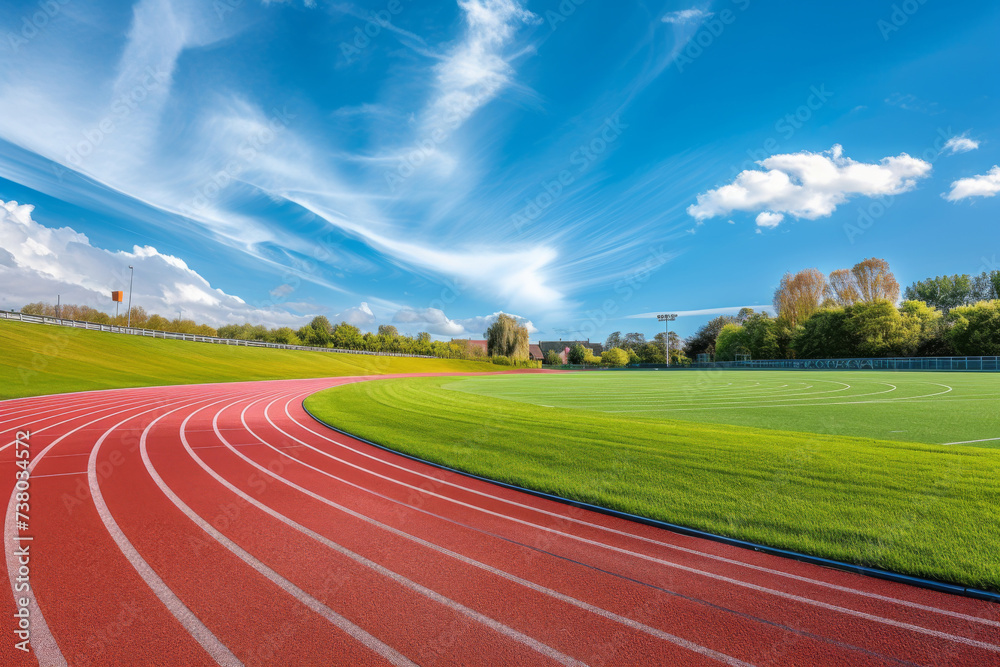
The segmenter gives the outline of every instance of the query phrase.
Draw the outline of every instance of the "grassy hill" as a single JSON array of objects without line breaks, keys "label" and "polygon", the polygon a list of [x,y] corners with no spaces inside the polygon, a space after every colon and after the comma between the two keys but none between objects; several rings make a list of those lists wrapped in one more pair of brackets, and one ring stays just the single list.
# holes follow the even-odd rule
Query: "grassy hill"
[{"label": "grassy hill", "polygon": [[5,380],[0,386],[0,399],[85,390],[178,384],[419,372],[470,372],[503,370],[489,363],[458,360],[408,358],[243,347],[147,338],[54,326],[0,321],[0,372]]}]

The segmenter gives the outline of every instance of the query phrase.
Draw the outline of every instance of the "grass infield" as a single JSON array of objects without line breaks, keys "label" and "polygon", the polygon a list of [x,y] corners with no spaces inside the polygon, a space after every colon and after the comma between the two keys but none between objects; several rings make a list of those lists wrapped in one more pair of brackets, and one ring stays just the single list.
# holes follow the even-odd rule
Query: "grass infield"
[{"label": "grass infield", "polygon": [[397,373],[498,371],[503,369],[489,363],[458,360],[428,359],[253,348],[148,338],[62,327],[0,321],[0,373],[4,380],[0,387],[0,399],[99,389],[218,382],[306,378]]},{"label": "grass infield", "polygon": [[[1000,592],[1000,452],[989,447],[947,446],[838,434],[839,426],[854,433],[862,420],[873,430],[884,429],[887,415],[876,410],[857,417],[858,401],[887,400],[855,394],[854,401],[809,406],[800,422],[780,415],[766,417],[770,426],[786,423],[785,430],[736,424],[706,423],[713,411],[700,412],[697,421],[662,418],[659,413],[619,412],[621,402],[607,399],[671,391],[698,381],[698,372],[646,373],[629,372],[463,378],[409,378],[354,384],[319,392],[305,401],[311,411],[339,428],[412,455],[486,477],[656,519],[800,552]],[[719,420],[759,423],[763,410],[736,410],[737,404],[774,399],[778,394],[761,389],[756,397],[740,397],[729,387],[768,380],[763,373],[715,372],[698,390],[685,390],[683,402],[720,401],[727,392],[734,404],[718,411]],[[916,396],[931,393],[912,386],[910,421],[919,425],[937,418],[934,401]],[[847,376],[881,382],[881,376],[827,372],[816,376],[823,381],[851,384]],[[813,381],[798,372],[767,373],[781,384]],[[933,374],[939,383],[960,384],[982,376]],[[820,419],[825,432],[803,432]],[[908,374],[891,374],[899,387]],[[814,411],[833,410],[824,418]]]}]

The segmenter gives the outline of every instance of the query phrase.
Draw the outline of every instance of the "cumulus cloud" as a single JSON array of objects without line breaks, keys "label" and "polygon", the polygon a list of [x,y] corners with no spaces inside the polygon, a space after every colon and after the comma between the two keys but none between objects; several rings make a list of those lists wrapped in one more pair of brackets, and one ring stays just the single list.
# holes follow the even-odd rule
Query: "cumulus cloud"
[{"label": "cumulus cloud", "polygon": [[360,328],[370,328],[375,322],[375,316],[367,302],[362,302],[359,306],[349,308],[333,317],[336,322],[343,321]]},{"label": "cumulus cloud", "polygon": [[242,299],[216,288],[178,257],[161,253],[151,246],[134,246],[131,251],[112,251],[94,247],[86,236],[68,227],[49,228],[33,220],[31,205],[0,201],[0,280],[4,308],[17,307],[33,301],[53,302],[58,293],[63,302],[89,306],[112,313],[110,291],[127,290],[130,276],[129,265],[135,266],[133,305],[169,318],[181,316],[214,325],[244,320],[276,326],[302,324],[302,318],[273,308],[248,304]]},{"label": "cumulus cloud", "polygon": [[837,207],[855,196],[876,197],[901,194],[915,188],[917,181],[928,176],[932,168],[930,163],[903,153],[897,156],[884,158],[878,163],[861,163],[844,156],[841,145],[834,145],[831,150],[817,153],[807,151],[791,154],[778,154],[758,162],[764,170],[745,170],[731,183],[698,195],[696,203],[687,208],[689,215],[699,220],[728,215],[734,211],[759,212],[768,214],[757,219],[758,225],[773,226],[780,222],[782,213],[798,218],[815,219],[831,215]]},{"label": "cumulus cloud", "polygon": [[[441,309],[433,308],[414,309],[410,308],[405,308],[398,311],[394,316],[392,321],[402,324],[407,324],[436,335],[449,337],[470,336],[481,336],[500,313],[499,311],[490,315],[480,316],[462,319],[450,319]],[[530,333],[537,333],[538,330],[531,321],[524,317],[507,313],[520,323],[525,325]]]},{"label": "cumulus cloud", "polygon": [[945,143],[943,151],[947,151],[951,155],[968,152],[978,149],[980,144],[979,141],[968,138],[964,133],[963,135],[952,137]]},{"label": "cumulus cloud", "polygon": [[994,197],[1000,190],[1000,166],[995,166],[985,174],[957,180],[952,183],[950,192],[943,195],[948,201],[957,201],[971,197]]},{"label": "cumulus cloud", "polygon": [[783,214],[765,211],[759,214],[756,218],[756,224],[760,227],[772,228],[777,227],[784,218]]},{"label": "cumulus cloud", "polygon": [[681,24],[696,21],[700,21],[710,17],[714,14],[697,8],[692,8],[668,13],[661,20],[666,23]]}]

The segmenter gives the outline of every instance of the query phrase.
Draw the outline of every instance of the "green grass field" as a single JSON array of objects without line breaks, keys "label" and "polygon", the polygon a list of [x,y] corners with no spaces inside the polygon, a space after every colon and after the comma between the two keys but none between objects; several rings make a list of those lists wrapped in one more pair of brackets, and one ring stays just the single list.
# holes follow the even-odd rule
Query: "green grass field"
[{"label": "green grass field", "polygon": [[87,390],[160,385],[418,372],[474,372],[503,370],[489,363],[455,360],[427,359],[252,348],[147,338],[61,327],[0,321],[0,372],[5,381],[0,385],[0,399]]},{"label": "green grass field", "polygon": [[682,420],[936,444],[959,443],[1000,448],[1000,373],[789,371],[684,371],[615,372],[555,374],[538,377],[473,378],[448,384],[447,389],[539,405],[606,412],[610,414]]},{"label": "green grass field", "polygon": [[487,477],[657,519],[812,554],[1000,592],[1000,452],[987,446],[921,444],[1000,436],[995,399],[1000,378],[996,375],[683,371],[602,373],[386,380],[339,387],[310,396],[306,407],[333,425],[398,450]]}]

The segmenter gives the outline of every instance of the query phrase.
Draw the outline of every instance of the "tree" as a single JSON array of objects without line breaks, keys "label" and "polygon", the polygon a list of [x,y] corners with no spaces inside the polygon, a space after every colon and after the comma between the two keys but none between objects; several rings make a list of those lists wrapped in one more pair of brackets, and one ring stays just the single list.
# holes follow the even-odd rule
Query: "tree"
[{"label": "tree", "polygon": [[346,349],[361,349],[363,340],[360,330],[355,326],[343,321],[333,329],[330,338],[330,342],[335,348]]},{"label": "tree", "polygon": [[831,308],[818,311],[802,325],[794,330],[791,336],[790,347],[796,358],[810,359],[819,358],[838,358],[855,356],[848,330],[848,317],[844,308]]},{"label": "tree", "polygon": [[943,314],[938,310],[921,301],[909,300],[903,302],[899,309],[907,327],[918,332],[918,343],[913,353],[917,356],[950,356],[955,354],[953,347],[947,339],[946,334],[948,326]]},{"label": "tree", "polygon": [[978,302],[974,305],[960,306],[952,310],[947,317],[953,323],[947,333],[947,337],[958,354],[974,356],[987,355],[1000,355],[1000,300]]},{"label": "tree", "polygon": [[826,277],[816,269],[807,269],[793,275],[788,273],[783,277],[779,286],[775,292],[773,300],[774,307],[779,316],[787,321],[792,328],[801,323],[805,322],[821,305],[826,289]]},{"label": "tree", "polygon": [[282,327],[272,331],[269,337],[271,342],[289,345],[298,345],[300,342],[294,331],[288,327]]},{"label": "tree", "polygon": [[594,355],[592,349],[588,347],[584,346],[584,352],[583,363],[586,365],[598,365],[602,362],[602,357]]},{"label": "tree", "polygon": [[488,352],[490,356],[506,356],[516,360],[526,360],[529,356],[529,334],[526,326],[519,324],[515,318],[504,313],[500,313],[484,334],[487,341]]},{"label": "tree", "polygon": [[747,351],[753,359],[777,359],[782,357],[779,343],[778,326],[778,321],[765,312],[754,313],[745,319],[743,323],[744,341]]},{"label": "tree", "polygon": [[604,346],[607,351],[613,348],[621,348],[623,343],[622,336],[620,331],[616,331],[609,335],[605,342]]},{"label": "tree", "polygon": [[949,276],[939,276],[915,282],[905,289],[904,296],[906,300],[922,301],[946,314],[953,308],[973,302],[973,280],[967,275],[956,275]]},{"label": "tree", "polygon": [[387,337],[392,338],[398,337],[399,335],[398,329],[393,325],[384,324],[378,326],[378,335]]},{"label": "tree", "polygon": [[588,349],[579,343],[575,343],[570,349],[568,356],[568,362],[571,364],[583,364],[585,360]]},{"label": "tree", "polygon": [[826,296],[837,306],[849,306],[859,301],[861,297],[853,273],[847,269],[839,269],[831,272],[826,292]]},{"label": "tree", "polygon": [[623,367],[627,365],[629,361],[629,356],[626,351],[619,347],[613,347],[604,351],[601,357],[603,364],[613,367]]},{"label": "tree", "polygon": [[854,342],[854,356],[866,357],[907,356],[915,351],[919,342],[919,323],[912,321],[904,322],[901,313],[893,303],[885,299],[880,299],[873,301],[859,303],[847,308],[849,320],[848,327],[849,334]]},{"label": "tree", "polygon": [[545,363],[548,365],[562,365],[563,363],[562,356],[554,350],[549,350],[545,355]]},{"label": "tree", "polygon": [[666,362],[666,356],[663,347],[654,342],[648,342],[635,350],[640,363],[653,364],[662,364]]},{"label": "tree", "polygon": [[861,301],[870,303],[882,300],[895,304],[899,298],[899,285],[885,260],[877,258],[869,258],[855,265],[851,270],[857,292]]},{"label": "tree", "polygon": [[631,332],[626,334],[621,340],[620,346],[624,349],[638,349],[646,344],[646,339],[644,333],[635,332]]},{"label": "tree", "polygon": [[431,337],[430,333],[426,332],[419,332],[417,336],[417,341],[422,344],[431,344]]},{"label": "tree", "polygon": [[316,316],[309,324],[309,326],[318,331],[324,332],[328,335],[332,334],[333,328],[328,319],[324,316]]},{"label": "tree", "polygon": [[735,360],[735,355],[743,352],[747,349],[746,340],[746,335],[743,326],[735,323],[729,323],[722,327],[717,337],[715,344],[715,357],[716,361],[731,361]]},{"label": "tree", "polygon": [[[674,331],[669,331],[669,348],[671,351],[680,349],[682,342],[678,334]],[[666,342],[668,339],[666,332],[659,332],[654,337],[653,341],[667,352],[668,347]]]},{"label": "tree", "polygon": [[694,359],[698,354],[709,353],[714,353],[716,339],[719,333],[724,326],[731,323],[736,324],[737,322],[735,317],[722,315],[711,320],[700,328],[696,333],[684,342],[684,352],[687,357]]}]

